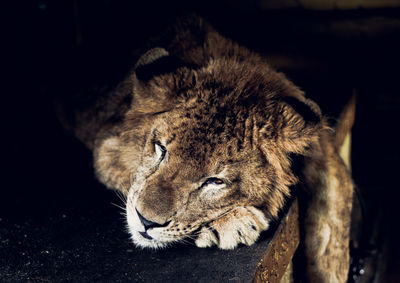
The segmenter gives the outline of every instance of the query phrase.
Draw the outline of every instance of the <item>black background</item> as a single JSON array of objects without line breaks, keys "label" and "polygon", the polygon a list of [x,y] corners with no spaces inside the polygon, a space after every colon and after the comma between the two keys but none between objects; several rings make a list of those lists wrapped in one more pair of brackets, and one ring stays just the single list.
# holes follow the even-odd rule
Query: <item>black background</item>
[{"label": "black background", "polygon": [[[113,192],[108,191],[94,179],[90,152],[61,128],[54,113],[53,99],[57,95],[84,89],[88,86],[115,82],[127,69],[132,61],[131,50],[141,45],[149,35],[156,33],[175,20],[175,16],[194,11],[204,16],[223,34],[250,48],[266,55],[274,66],[285,73],[311,97],[319,103],[324,113],[333,121],[352,92],[356,90],[358,97],[357,114],[353,137],[353,167],[354,179],[360,190],[367,207],[363,232],[371,243],[389,252],[380,260],[385,260],[386,283],[400,280],[398,255],[399,249],[398,209],[399,193],[398,181],[400,152],[398,139],[400,102],[399,70],[400,62],[400,9],[311,11],[302,9],[263,11],[253,2],[221,1],[217,4],[210,1],[184,2],[172,1],[149,1],[145,3],[132,1],[15,1],[7,10],[3,37],[5,76],[1,95],[3,152],[0,203],[0,263],[6,279],[32,280],[62,278],[56,273],[44,275],[33,270],[40,269],[40,263],[65,265],[62,257],[53,260],[45,251],[66,252],[79,246],[89,259],[94,248],[82,246],[86,239],[98,233],[101,241],[129,240],[123,229],[124,223],[118,209],[110,203],[121,203]],[[72,233],[75,238],[67,237]]]}]

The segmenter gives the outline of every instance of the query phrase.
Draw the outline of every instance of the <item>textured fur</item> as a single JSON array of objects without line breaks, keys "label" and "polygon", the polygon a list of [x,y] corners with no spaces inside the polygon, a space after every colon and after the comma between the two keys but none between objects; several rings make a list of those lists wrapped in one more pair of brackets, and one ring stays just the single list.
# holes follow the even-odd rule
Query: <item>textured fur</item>
[{"label": "textured fur", "polygon": [[[121,191],[127,198],[127,222],[133,240],[138,246],[157,248],[190,237],[200,248],[216,245],[223,249],[231,249],[242,243],[251,246],[277,215],[291,193],[290,188],[300,182],[292,167],[292,155],[305,157],[302,183],[307,187],[308,199],[305,223],[307,268],[310,281],[318,282],[345,282],[349,264],[348,243],[352,193],[352,181],[338,153],[338,146],[317,105],[305,97],[303,92],[289,81],[284,75],[273,70],[262,57],[221,36],[199,18],[191,18],[179,22],[160,42],[161,46],[150,50],[141,57],[131,73],[112,91],[100,92],[97,98],[65,120],[85,144],[93,150],[96,173],[100,181],[110,188]],[[146,228],[144,219],[156,225]]]}]

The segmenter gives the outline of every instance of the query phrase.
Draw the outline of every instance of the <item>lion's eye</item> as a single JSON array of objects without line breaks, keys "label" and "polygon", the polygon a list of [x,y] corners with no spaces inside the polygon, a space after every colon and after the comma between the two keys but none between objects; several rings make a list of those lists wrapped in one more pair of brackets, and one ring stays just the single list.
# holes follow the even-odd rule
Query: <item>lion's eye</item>
[{"label": "lion's eye", "polygon": [[159,158],[160,163],[165,157],[167,151],[166,149],[161,143],[157,142],[155,144],[155,150],[156,154]]},{"label": "lion's eye", "polygon": [[203,185],[203,186],[206,185],[212,184],[216,185],[220,185],[224,184],[224,181],[218,178],[210,178],[208,179],[207,179]]}]

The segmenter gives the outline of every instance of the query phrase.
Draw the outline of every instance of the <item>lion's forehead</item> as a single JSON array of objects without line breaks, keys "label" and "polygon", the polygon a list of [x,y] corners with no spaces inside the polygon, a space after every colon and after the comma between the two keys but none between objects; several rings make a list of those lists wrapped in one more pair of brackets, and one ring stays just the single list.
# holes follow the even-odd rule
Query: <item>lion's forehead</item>
[{"label": "lion's forehead", "polygon": [[220,107],[202,105],[189,109],[185,109],[166,117],[165,122],[166,127],[165,132],[166,137],[165,140],[170,140],[172,136],[175,140],[179,141],[180,149],[187,151],[189,155],[199,157],[199,154],[204,155],[208,155],[218,149],[224,148],[230,151],[235,150],[239,152],[242,149],[246,136],[253,135],[252,128],[246,127],[246,121],[251,120],[251,115],[247,112],[227,107]]}]

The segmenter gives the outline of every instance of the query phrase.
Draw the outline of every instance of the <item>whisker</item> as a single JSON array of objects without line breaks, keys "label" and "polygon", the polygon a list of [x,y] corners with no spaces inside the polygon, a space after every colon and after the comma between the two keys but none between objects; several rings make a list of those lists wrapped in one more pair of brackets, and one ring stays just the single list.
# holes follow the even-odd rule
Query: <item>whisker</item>
[{"label": "whisker", "polygon": [[[126,197],[121,191],[117,190],[115,191],[120,200],[125,204],[126,202]],[[125,191],[128,191],[122,183],[123,182],[119,182],[120,187]]]},{"label": "whisker", "polygon": [[[214,230],[215,226],[215,223],[213,226],[213,222],[220,219],[228,214],[233,210],[231,209],[229,209],[221,214],[216,218],[211,220],[207,223],[208,225],[203,226],[205,229],[212,232]],[[191,234],[193,235],[200,235],[202,233],[200,228],[200,230],[199,230],[195,232]]]},{"label": "whisker", "polygon": [[194,247],[194,243],[190,241],[184,239],[180,239],[179,241],[178,239],[178,242],[184,244],[189,245],[193,245]]},{"label": "whisker", "polygon": [[121,209],[126,212],[126,208],[116,204],[112,202],[111,203],[111,204]]},{"label": "whisker", "polygon": [[125,206],[126,204],[126,200],[124,200],[118,193],[117,195],[119,199],[119,201],[120,199]]},{"label": "whisker", "polygon": [[194,241],[198,238],[196,237],[195,237],[191,235],[184,238],[186,238],[190,239],[190,240]]}]

